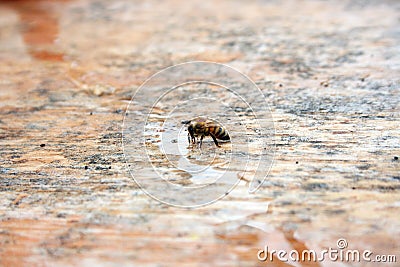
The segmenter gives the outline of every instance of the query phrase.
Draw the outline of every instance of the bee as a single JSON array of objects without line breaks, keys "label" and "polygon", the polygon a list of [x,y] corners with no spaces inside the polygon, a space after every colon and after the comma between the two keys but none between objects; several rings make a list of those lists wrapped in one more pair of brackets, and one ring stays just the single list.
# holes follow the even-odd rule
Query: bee
[{"label": "bee", "polygon": [[182,121],[182,124],[187,125],[188,133],[188,142],[196,145],[196,137],[200,137],[200,142],[199,147],[201,147],[203,138],[206,136],[211,136],[216,146],[220,147],[219,143],[218,143],[217,139],[220,140],[229,141],[230,137],[228,133],[225,128],[213,120],[207,119],[202,117],[198,117],[191,120]]}]

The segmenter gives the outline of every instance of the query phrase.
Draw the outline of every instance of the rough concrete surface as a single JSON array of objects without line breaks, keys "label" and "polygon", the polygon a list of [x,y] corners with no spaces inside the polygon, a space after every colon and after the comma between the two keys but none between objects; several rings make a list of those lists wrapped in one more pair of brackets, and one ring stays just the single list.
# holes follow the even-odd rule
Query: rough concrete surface
[{"label": "rough concrete surface", "polygon": [[[395,0],[319,1],[192,1],[21,0],[0,2],[0,266],[268,266],[400,266],[400,109],[400,2]],[[246,175],[230,194],[216,203],[196,209],[175,208],[155,201],[140,190],[128,172],[121,143],[121,129],[126,108],[136,89],[151,75],[171,65],[194,60],[210,61],[228,64],[249,76],[261,89],[270,107],[275,127],[275,158],[267,179],[258,192],[248,195]],[[347,239],[348,249],[369,250],[375,255],[397,255],[397,263],[325,261],[302,261],[294,264],[278,260],[264,262],[257,260],[257,252],[265,247],[290,251],[337,249],[338,238]],[[208,140],[206,152],[214,149]]]}]

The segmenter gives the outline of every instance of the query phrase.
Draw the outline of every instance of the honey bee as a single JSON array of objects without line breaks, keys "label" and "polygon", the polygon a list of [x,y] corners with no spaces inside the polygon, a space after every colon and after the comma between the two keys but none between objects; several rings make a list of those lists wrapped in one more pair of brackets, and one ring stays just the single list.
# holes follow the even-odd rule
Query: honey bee
[{"label": "honey bee", "polygon": [[201,147],[203,138],[206,136],[211,136],[216,146],[220,148],[220,146],[217,140],[229,141],[230,137],[227,131],[219,124],[213,120],[207,119],[202,117],[198,117],[191,120],[183,121],[181,123],[187,125],[188,133],[188,142],[196,145],[196,137],[200,137],[200,142],[199,147]]}]

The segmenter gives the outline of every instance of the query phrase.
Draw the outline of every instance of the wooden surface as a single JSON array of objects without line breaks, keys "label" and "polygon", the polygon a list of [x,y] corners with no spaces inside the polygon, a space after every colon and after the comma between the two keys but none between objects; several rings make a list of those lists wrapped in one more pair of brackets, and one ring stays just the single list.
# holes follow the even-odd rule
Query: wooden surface
[{"label": "wooden surface", "polygon": [[[203,1],[148,1],[144,2],[92,0],[42,1],[0,1],[0,266],[218,266],[267,266],[257,259],[257,251],[268,245],[271,249],[320,250],[329,247],[336,248],[337,238],[346,238],[350,249],[368,249],[377,254],[394,254],[399,264],[400,208],[400,137],[399,123],[400,83],[399,1],[256,1],[249,3],[234,1],[207,2]],[[193,60],[215,61],[233,66],[253,79],[265,95],[274,119],[276,151],[273,165],[267,180],[256,194],[248,195],[246,182],[242,181],[227,197],[211,205],[197,209],[183,209],[167,206],[148,197],[136,186],[125,165],[121,142],[121,128],[125,109],[137,87],[151,75],[167,66]],[[344,266],[344,262],[300,262],[300,266]],[[353,266],[377,266],[363,262],[349,264]],[[290,266],[283,262],[276,261],[268,266]]]}]

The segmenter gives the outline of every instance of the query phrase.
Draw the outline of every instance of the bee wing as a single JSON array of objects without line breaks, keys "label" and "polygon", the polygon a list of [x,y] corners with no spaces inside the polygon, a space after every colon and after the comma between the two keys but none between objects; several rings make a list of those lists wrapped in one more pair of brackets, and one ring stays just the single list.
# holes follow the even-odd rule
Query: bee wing
[{"label": "bee wing", "polygon": [[210,121],[205,118],[201,117],[196,117],[198,118],[193,119],[194,121],[199,122],[205,122]]},{"label": "bee wing", "polygon": [[206,122],[206,126],[209,127],[219,127],[220,125],[214,121],[210,120],[207,120]]}]

